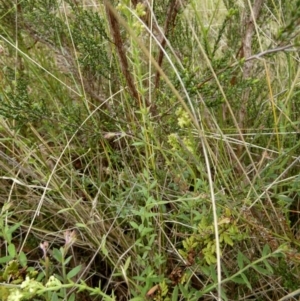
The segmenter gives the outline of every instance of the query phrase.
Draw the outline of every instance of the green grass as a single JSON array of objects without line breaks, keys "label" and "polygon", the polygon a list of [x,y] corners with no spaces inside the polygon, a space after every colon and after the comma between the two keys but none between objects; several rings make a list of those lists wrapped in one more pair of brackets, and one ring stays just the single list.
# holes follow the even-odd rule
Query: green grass
[{"label": "green grass", "polygon": [[[20,3],[16,10],[14,1],[0,1],[1,30],[0,149],[0,200],[2,207],[0,218],[0,295],[3,300],[147,300],[286,300],[298,293],[299,245],[299,123],[297,31],[297,3],[265,2],[252,26],[247,20],[258,8],[231,1],[184,1],[182,7],[163,1],[154,5],[152,18],[145,6],[134,7],[133,1],[107,2],[42,1],[32,0]],[[246,42],[250,43],[251,55],[245,47]]]}]

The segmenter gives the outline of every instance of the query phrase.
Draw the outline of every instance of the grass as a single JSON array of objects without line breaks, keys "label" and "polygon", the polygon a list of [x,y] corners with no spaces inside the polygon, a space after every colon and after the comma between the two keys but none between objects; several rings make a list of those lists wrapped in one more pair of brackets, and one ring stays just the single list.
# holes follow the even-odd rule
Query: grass
[{"label": "grass", "polygon": [[110,2],[33,1],[21,2],[17,10],[14,1],[0,1],[1,30],[0,151],[0,200],[2,207],[0,218],[0,287],[2,300],[147,300],[286,300],[298,294],[299,244],[298,240],[299,198],[299,124],[297,30],[297,3],[254,3],[252,7],[229,1],[204,2],[190,1],[169,5],[167,0],[148,8],[133,1]]}]

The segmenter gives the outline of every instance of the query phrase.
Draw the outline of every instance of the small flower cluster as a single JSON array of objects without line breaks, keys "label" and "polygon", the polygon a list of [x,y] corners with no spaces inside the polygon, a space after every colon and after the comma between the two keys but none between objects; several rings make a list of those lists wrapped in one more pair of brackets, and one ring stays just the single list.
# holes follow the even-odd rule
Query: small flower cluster
[{"label": "small flower cluster", "polygon": [[178,118],[177,121],[178,119],[178,124],[180,128],[182,128],[186,127],[190,125],[190,117],[186,111],[181,107],[177,109],[175,113]]},{"label": "small flower cluster", "polygon": [[14,289],[12,290],[7,298],[7,301],[20,301],[24,299],[27,300],[32,298],[36,295],[37,291],[44,288],[43,284],[27,276],[20,286],[20,289]]},{"label": "small flower cluster", "polygon": [[[180,138],[178,134],[173,133],[168,136],[168,142],[172,147],[173,150],[180,149],[180,144],[184,144],[185,148],[190,152],[193,153],[194,151],[194,145],[192,141],[189,137]],[[191,119],[187,111],[185,110],[181,107],[180,107],[176,110],[175,114],[177,117],[177,122],[178,126],[182,129],[187,129],[190,127],[191,123]],[[178,142],[180,141],[181,143]]]},{"label": "small flower cluster", "polygon": [[131,9],[127,0],[123,0],[116,6],[117,10],[124,14],[126,18],[128,23],[134,30],[137,36],[138,36],[142,33],[144,28],[144,24],[138,19],[132,16],[134,16],[135,15],[140,18],[146,15],[146,8],[144,4],[140,3],[137,4],[134,10]]}]

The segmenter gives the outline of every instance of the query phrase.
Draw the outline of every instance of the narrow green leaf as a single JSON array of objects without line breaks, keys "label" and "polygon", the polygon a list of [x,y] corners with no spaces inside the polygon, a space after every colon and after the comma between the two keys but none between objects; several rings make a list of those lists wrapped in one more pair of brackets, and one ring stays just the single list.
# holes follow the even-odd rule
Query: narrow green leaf
[{"label": "narrow green leaf", "polygon": [[270,275],[271,273],[266,269],[262,268],[262,267],[257,265],[253,265],[253,268],[258,272],[264,275]]},{"label": "narrow green leaf", "polygon": [[182,293],[183,297],[188,300],[189,298],[189,291],[181,284],[179,284],[179,288],[181,293]]},{"label": "narrow green leaf", "polygon": [[56,292],[53,292],[51,297],[51,301],[59,301],[59,300],[58,296]]},{"label": "narrow green leaf", "polygon": [[68,179],[64,180],[60,185],[60,188],[61,190],[68,181]]},{"label": "narrow green leaf", "polygon": [[224,242],[229,245],[231,246],[235,245],[234,244],[231,238],[228,234],[224,233],[223,236]]},{"label": "narrow green leaf", "polygon": [[69,257],[65,259],[64,264],[65,266],[68,265],[68,264],[72,258],[74,256],[69,256]]},{"label": "narrow green leaf", "polygon": [[7,263],[13,259],[13,257],[9,256],[3,256],[5,257],[1,257],[0,260],[0,264]]},{"label": "narrow green leaf", "polygon": [[55,248],[53,250],[53,256],[58,262],[62,262],[62,254],[59,249]]},{"label": "narrow green leaf", "polygon": [[146,234],[153,232],[153,228],[148,228],[144,227],[141,232],[142,233],[140,233],[143,238]]},{"label": "narrow green leaf", "polygon": [[263,257],[265,257],[272,252],[271,251],[271,250],[268,244],[266,244],[263,249],[262,254]]},{"label": "narrow green leaf", "polygon": [[125,264],[124,265],[124,271],[128,271],[127,270],[131,261],[131,257],[129,256],[126,260]]},{"label": "narrow green leaf", "polygon": [[225,288],[224,287],[221,291],[221,296],[222,300],[227,301],[228,301],[228,298],[226,294]]},{"label": "narrow green leaf", "polygon": [[241,284],[245,284],[245,282],[243,278],[239,276],[237,276],[231,279],[234,283]]},{"label": "narrow green leaf", "polygon": [[16,255],[16,251],[15,246],[14,244],[9,244],[7,249],[8,249],[9,256],[10,255],[13,259]]},{"label": "narrow green leaf", "polygon": [[173,290],[172,295],[172,301],[178,301],[178,286],[176,285]]},{"label": "narrow green leaf", "polygon": [[78,265],[69,272],[68,271],[67,278],[70,279],[76,276],[80,271],[82,266],[80,265]]},{"label": "narrow green leaf", "polygon": [[137,223],[133,221],[131,221],[130,224],[134,229],[139,229],[139,227]]},{"label": "narrow green leaf", "polygon": [[146,144],[143,142],[136,142],[132,143],[132,146],[143,146]]},{"label": "narrow green leaf", "polygon": [[277,197],[279,200],[285,202],[283,203],[291,204],[293,201],[293,199],[285,195],[277,195]]},{"label": "narrow green leaf", "polygon": [[242,273],[241,276],[243,278],[244,282],[244,284],[246,284],[249,289],[252,290],[251,284],[250,283],[247,278],[245,274]]},{"label": "narrow green leaf", "polygon": [[243,259],[244,255],[239,251],[238,250],[237,262],[238,260],[238,265],[240,270],[243,269],[244,265],[244,263]]},{"label": "narrow green leaf", "polygon": [[274,272],[272,267],[267,260],[264,260],[263,262],[265,265],[267,269],[270,273],[271,274],[275,273]]},{"label": "narrow green leaf", "polygon": [[20,227],[22,223],[20,222],[18,223],[17,223],[7,229],[7,232],[11,234]]},{"label": "narrow green leaf", "polygon": [[215,267],[214,265],[210,265],[209,269],[210,271],[210,276],[214,282],[215,282],[219,281],[216,279],[218,279]]},{"label": "narrow green leaf", "polygon": [[87,228],[87,226],[85,224],[79,223],[74,224],[77,226],[75,227],[82,228]]},{"label": "narrow green leaf", "polygon": [[101,249],[102,253],[106,256],[108,256],[108,251],[106,247],[106,238],[105,234],[102,238],[101,245]]},{"label": "narrow green leaf", "polygon": [[149,192],[150,191],[156,187],[157,186],[157,182],[155,179],[150,186],[149,188]]},{"label": "narrow green leaf", "polygon": [[27,259],[26,255],[23,251],[19,253],[18,258],[19,261],[22,267],[26,267],[27,265]]},{"label": "narrow green leaf", "polygon": [[188,257],[187,256],[187,253],[180,249],[178,251],[180,255],[184,258]]},{"label": "narrow green leaf", "polygon": [[73,208],[67,207],[69,208],[64,208],[58,211],[57,214],[59,214],[70,211],[71,210],[73,210]]},{"label": "narrow green leaf", "polygon": [[75,301],[75,293],[72,293],[68,299],[68,301]]}]

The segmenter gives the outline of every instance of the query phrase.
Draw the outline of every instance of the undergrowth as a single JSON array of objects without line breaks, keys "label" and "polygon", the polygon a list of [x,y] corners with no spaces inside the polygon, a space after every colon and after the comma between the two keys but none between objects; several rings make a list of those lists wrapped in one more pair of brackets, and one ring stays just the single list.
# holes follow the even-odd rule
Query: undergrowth
[{"label": "undergrowth", "polygon": [[291,300],[299,294],[299,199],[300,195],[299,160],[299,39],[298,35],[299,1],[156,1],[78,1],[36,0],[24,1],[0,0],[1,31],[0,36],[1,87],[0,92],[0,201],[2,207],[0,217],[0,300],[173,300]]}]

